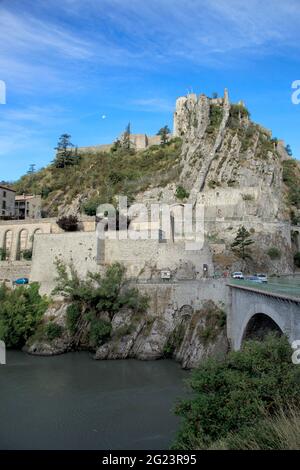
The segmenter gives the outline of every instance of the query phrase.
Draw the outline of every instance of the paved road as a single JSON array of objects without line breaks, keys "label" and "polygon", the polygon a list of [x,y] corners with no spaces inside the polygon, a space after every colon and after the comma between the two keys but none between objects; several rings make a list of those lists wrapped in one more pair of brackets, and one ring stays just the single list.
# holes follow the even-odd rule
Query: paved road
[{"label": "paved road", "polygon": [[233,285],[237,285],[249,287],[254,289],[272,293],[276,293],[293,297],[300,298],[300,276],[292,276],[288,277],[284,276],[283,277],[279,277],[269,278],[269,283],[259,283],[243,280],[236,280],[230,279],[229,283]]}]

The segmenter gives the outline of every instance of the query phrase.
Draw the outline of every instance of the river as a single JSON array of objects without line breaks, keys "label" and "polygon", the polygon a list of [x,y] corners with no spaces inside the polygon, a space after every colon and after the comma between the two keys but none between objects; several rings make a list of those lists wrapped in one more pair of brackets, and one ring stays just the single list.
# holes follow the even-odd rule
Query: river
[{"label": "river", "polygon": [[112,361],[94,361],[86,352],[74,353],[51,357],[40,357],[30,356],[18,351],[7,351],[7,364],[0,366],[0,449],[92,449],[105,450],[130,449],[161,450],[169,447],[178,428],[179,420],[173,413],[174,403],[188,392],[184,383],[190,374],[182,370],[178,364],[169,360],[150,362],[143,362],[134,360]]}]

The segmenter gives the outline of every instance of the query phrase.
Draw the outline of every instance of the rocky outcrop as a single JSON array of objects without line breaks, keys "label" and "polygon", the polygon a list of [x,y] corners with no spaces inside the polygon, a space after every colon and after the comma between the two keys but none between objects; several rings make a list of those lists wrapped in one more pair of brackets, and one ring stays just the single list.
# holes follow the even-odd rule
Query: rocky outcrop
[{"label": "rocky outcrop", "polygon": [[[228,348],[225,330],[225,315],[220,308],[211,301],[204,302],[202,310],[195,312],[190,308],[178,311],[170,307],[166,309],[163,315],[155,316],[151,312],[139,317],[127,311],[121,311],[115,315],[112,321],[111,337],[98,347],[93,355],[96,360],[135,358],[141,360],[154,360],[166,357],[171,357],[181,363],[184,368],[193,368],[198,366],[201,362],[210,357],[224,357]],[[54,322],[63,326],[63,332],[60,338],[56,338],[50,341],[37,334],[29,339],[24,349],[28,354],[48,356],[65,353],[74,349],[74,344],[68,332],[66,324],[66,311],[68,304],[58,304],[51,307],[45,314],[44,322]],[[81,344],[76,349],[87,349],[87,344]]]}]

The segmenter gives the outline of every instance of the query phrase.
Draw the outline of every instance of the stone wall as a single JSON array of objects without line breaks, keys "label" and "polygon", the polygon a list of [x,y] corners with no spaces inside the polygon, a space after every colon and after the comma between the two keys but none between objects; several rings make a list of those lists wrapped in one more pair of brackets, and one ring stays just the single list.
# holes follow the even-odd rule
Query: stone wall
[{"label": "stone wall", "polygon": [[0,283],[4,282],[10,285],[15,280],[22,277],[26,277],[29,278],[31,269],[31,262],[18,261],[12,262],[14,263],[8,262],[0,262]]},{"label": "stone wall", "polygon": [[186,251],[184,242],[166,243],[161,243],[157,240],[97,240],[96,232],[76,232],[74,233],[52,234],[40,234],[35,237],[34,243],[32,269],[30,277],[31,281],[39,281],[42,286],[42,292],[49,293],[54,289],[56,275],[55,260],[59,259],[66,264],[72,263],[80,276],[85,277],[88,271],[94,272],[101,271],[108,265],[115,262],[122,262],[127,269],[127,278],[138,278],[145,281],[152,280],[159,281],[161,277],[161,270],[170,270],[172,280],[194,280],[203,277],[203,264],[208,265],[208,271],[204,274],[209,275],[213,273],[213,268],[210,250],[207,246],[198,251]]},{"label": "stone wall", "polygon": [[59,260],[66,264],[72,264],[81,276],[85,277],[88,271],[95,272],[97,269],[96,255],[97,249],[97,241],[95,232],[73,232],[69,233],[36,235],[34,243],[32,267],[30,278],[31,282],[38,281],[41,285],[41,292],[50,294],[55,286],[55,279],[57,275],[55,261]]},{"label": "stone wall", "polygon": [[[1,221],[0,226],[0,246],[7,254],[7,260],[11,261],[16,261],[20,260],[22,251],[32,249],[33,241],[36,234],[48,234],[52,233],[55,234],[64,233],[62,229],[60,229],[53,217],[48,219],[39,219],[12,221]],[[79,228],[85,232],[95,232],[95,217],[85,217],[80,221]]]}]

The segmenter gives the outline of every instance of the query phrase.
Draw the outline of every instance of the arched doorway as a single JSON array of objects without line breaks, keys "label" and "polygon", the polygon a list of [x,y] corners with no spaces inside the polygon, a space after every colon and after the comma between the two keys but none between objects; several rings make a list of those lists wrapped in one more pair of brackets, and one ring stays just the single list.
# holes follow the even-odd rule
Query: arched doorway
[{"label": "arched doorway", "polygon": [[19,234],[18,243],[17,256],[17,260],[20,260],[22,257],[22,252],[23,252],[27,249],[28,245],[28,230],[26,229],[22,229]]},{"label": "arched doorway", "polygon": [[258,313],[251,317],[248,323],[243,336],[243,341],[252,339],[256,340],[263,341],[266,336],[270,333],[273,333],[279,336],[283,334],[282,330],[274,320],[266,314]]},{"label": "arched doorway", "polygon": [[13,234],[12,230],[9,230],[5,233],[4,238],[2,253],[2,257],[1,255],[2,261],[6,261],[10,259],[11,258],[12,242],[13,238]]}]

